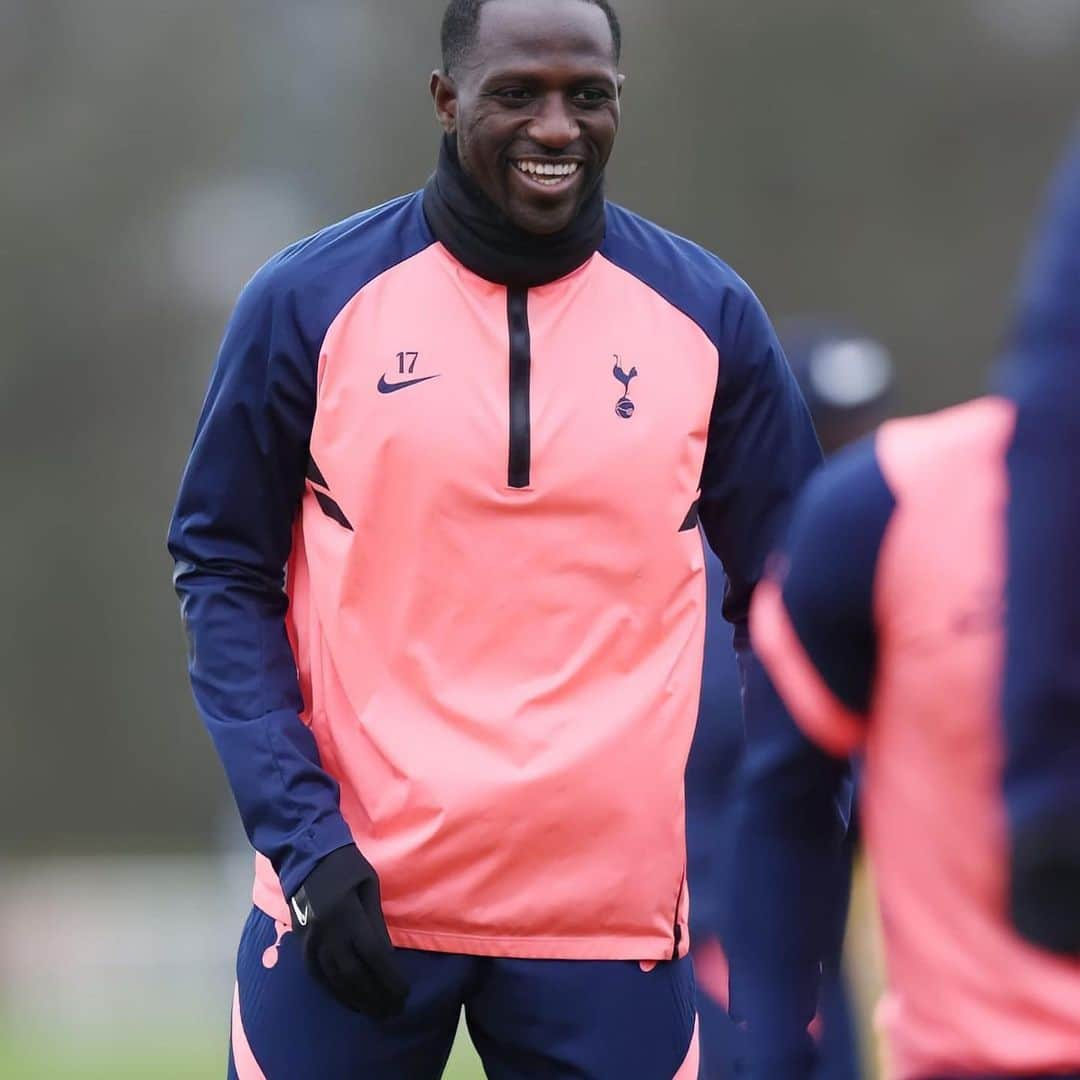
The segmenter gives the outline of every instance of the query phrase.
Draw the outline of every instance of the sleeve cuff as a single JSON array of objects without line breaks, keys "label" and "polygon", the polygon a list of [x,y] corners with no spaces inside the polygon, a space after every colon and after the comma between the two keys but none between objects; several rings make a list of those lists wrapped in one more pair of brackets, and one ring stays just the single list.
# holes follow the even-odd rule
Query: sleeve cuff
[{"label": "sleeve cuff", "polygon": [[318,865],[331,854],[343,848],[356,848],[352,834],[343,818],[338,816],[326,820],[309,833],[303,850],[292,850],[282,861],[278,874],[283,893],[288,898],[294,896]]}]

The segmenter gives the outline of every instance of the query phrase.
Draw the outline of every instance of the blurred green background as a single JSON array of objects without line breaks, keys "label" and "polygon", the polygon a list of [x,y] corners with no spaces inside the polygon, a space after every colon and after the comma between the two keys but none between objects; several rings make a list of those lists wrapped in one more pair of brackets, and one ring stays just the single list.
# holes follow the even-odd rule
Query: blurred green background
[{"label": "blurred green background", "polygon": [[[0,537],[0,672],[0,1074],[6,1078],[221,1076],[234,947],[249,899],[249,866],[221,773],[191,704],[163,534],[221,328],[242,283],[273,250],[327,223],[421,184],[434,164],[437,135],[425,84],[437,57],[438,0],[186,0],[0,0],[0,327],[0,461],[7,525]],[[624,127],[609,176],[611,197],[715,249],[753,283],[774,316],[826,312],[863,327],[889,344],[900,371],[900,406],[905,412],[950,403],[982,389],[995,353],[1029,218],[1078,104],[1080,0],[815,0],[620,0],[626,35]]]},{"label": "blurred green background", "polygon": [[[174,1034],[130,1035],[120,1038],[91,1037],[45,1048],[24,1033],[0,1035],[0,1077],[22,1080],[144,1080],[148,1077],[161,1077],[170,1080],[204,1080],[225,1075],[223,1042],[220,1046],[202,1030],[193,1030],[187,1039]],[[484,1073],[463,1031],[444,1075],[445,1080],[478,1080]]]}]

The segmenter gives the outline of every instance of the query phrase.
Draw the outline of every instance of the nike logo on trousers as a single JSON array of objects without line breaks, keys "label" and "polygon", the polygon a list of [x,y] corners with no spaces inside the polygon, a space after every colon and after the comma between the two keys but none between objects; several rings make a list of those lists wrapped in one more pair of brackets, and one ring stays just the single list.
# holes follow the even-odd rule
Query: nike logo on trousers
[{"label": "nike logo on trousers", "polygon": [[302,909],[296,897],[292,898],[292,906],[296,916],[298,924],[302,928],[306,926],[310,917],[310,906],[305,905]]}]

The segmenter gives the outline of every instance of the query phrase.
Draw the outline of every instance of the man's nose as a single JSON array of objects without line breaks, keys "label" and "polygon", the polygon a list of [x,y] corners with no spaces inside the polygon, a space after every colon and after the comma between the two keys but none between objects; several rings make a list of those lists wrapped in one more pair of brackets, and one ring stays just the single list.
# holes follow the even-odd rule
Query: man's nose
[{"label": "man's nose", "polygon": [[574,142],[580,136],[580,128],[569,104],[561,94],[551,94],[544,98],[542,107],[531,122],[528,131],[529,137],[537,143],[549,149],[560,150]]}]

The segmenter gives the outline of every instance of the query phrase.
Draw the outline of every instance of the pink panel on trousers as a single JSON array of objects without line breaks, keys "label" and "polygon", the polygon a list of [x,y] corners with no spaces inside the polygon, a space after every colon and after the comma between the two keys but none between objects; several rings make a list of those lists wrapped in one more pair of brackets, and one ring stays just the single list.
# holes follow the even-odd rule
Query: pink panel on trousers
[{"label": "pink panel on trousers", "polygon": [[276,935],[274,944],[265,949],[262,958],[263,968],[272,969],[277,965],[281,943],[285,935],[293,930],[288,922],[275,920]]},{"label": "pink panel on trousers", "polygon": [[671,1080],[697,1080],[700,1066],[700,1051],[699,1020],[695,1015],[695,1022],[690,1046],[685,1060]]},{"label": "pink panel on trousers", "polygon": [[767,578],[755,589],[750,620],[751,636],[755,650],[766,666],[774,684],[804,732],[828,752],[839,757],[847,756],[861,743],[865,726],[864,719],[843,705],[830,690],[803,649],[784,606],[780,585]]},{"label": "pink panel on trousers", "polygon": [[722,945],[716,937],[710,937],[702,945],[695,947],[692,951],[693,964],[697,986],[711,999],[724,1009],[728,1010],[730,990],[729,977],[729,964]]},{"label": "pink panel on trousers", "polygon": [[238,984],[234,989],[231,1029],[231,1038],[233,1058],[239,1080],[266,1080],[265,1075],[257,1062],[248,1042],[243,1026],[240,1008]]}]

